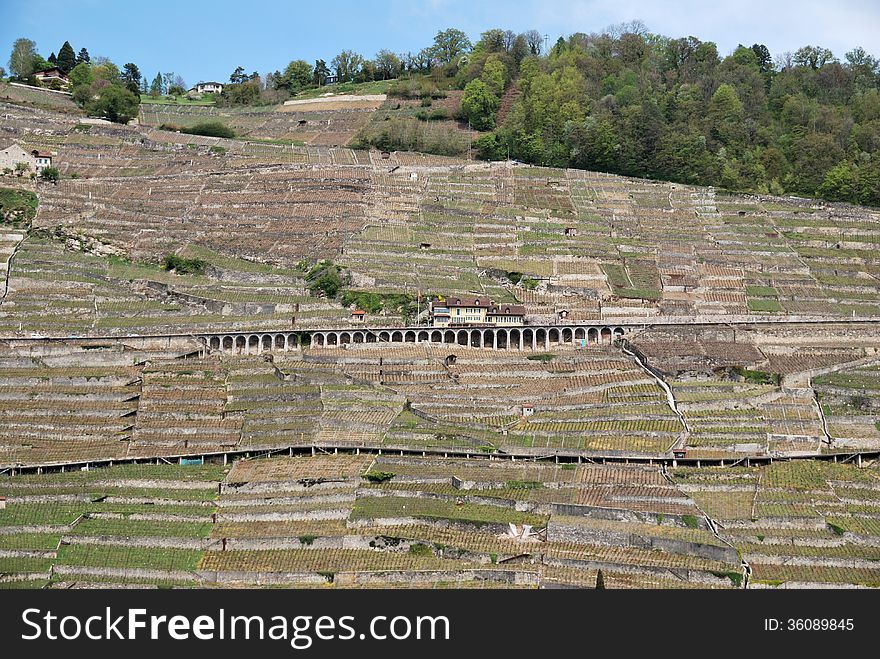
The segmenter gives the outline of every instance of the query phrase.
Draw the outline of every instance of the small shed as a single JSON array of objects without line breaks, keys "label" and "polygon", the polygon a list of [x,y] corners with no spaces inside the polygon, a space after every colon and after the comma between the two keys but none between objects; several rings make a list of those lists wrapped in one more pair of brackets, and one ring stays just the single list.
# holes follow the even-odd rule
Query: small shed
[{"label": "small shed", "polygon": [[351,311],[351,320],[355,322],[364,322],[366,313],[365,311],[357,309]]},{"label": "small shed", "polygon": [[575,227],[566,227],[564,233],[564,235],[570,237],[574,237],[578,235],[578,229]]},{"label": "small shed", "polygon": [[534,409],[534,405],[530,404],[523,404],[521,407],[521,417],[528,417],[533,415],[535,410]]}]

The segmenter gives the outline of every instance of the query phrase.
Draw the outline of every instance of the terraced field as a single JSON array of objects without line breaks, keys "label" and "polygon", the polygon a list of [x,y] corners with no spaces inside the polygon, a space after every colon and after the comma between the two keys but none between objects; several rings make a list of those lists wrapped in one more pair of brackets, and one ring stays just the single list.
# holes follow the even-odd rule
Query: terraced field
[{"label": "terraced field", "polygon": [[128,465],[78,472],[0,478],[6,508],[0,511],[0,583],[4,587],[76,587],[130,584],[191,587],[284,586],[336,588],[393,587],[544,587],[556,585],[594,587],[599,570],[608,588],[755,588],[827,585],[878,586],[878,529],[871,517],[879,484],[877,468],[817,462],[778,462],[763,468],[677,469],[670,472],[647,466],[560,465],[502,460],[442,460],[346,455],[245,460],[231,465]]}]

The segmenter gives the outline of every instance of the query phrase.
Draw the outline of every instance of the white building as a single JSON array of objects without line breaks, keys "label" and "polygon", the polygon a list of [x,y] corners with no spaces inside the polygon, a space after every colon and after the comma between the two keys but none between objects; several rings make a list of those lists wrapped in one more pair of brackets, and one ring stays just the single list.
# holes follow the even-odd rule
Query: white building
[{"label": "white building", "polygon": [[18,163],[23,163],[27,165],[30,172],[38,172],[47,167],[52,166],[52,153],[45,151],[34,150],[29,152],[25,150],[17,144],[13,144],[4,149],[0,150],[0,171],[7,168],[13,170]]},{"label": "white building", "polygon": [[207,93],[211,93],[218,94],[222,93],[224,86],[222,83],[216,82],[200,82],[190,91],[195,91],[200,94]]}]

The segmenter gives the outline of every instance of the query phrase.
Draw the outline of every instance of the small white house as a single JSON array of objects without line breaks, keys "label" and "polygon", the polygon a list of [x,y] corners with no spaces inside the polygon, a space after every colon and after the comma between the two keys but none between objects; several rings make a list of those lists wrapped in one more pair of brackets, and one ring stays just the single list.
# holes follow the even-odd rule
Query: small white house
[{"label": "small white house", "polygon": [[195,91],[200,94],[207,93],[219,94],[223,92],[224,84],[217,82],[200,82],[190,91]]},{"label": "small white house", "polygon": [[44,168],[52,166],[52,153],[46,151],[32,150],[31,155],[35,161],[36,172],[41,172]]}]

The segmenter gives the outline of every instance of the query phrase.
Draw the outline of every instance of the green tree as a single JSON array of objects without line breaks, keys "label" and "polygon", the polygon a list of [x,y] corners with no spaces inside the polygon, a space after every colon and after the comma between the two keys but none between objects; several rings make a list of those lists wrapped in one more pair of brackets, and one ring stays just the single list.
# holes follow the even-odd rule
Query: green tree
[{"label": "green tree", "polygon": [[320,59],[315,61],[312,77],[313,84],[317,86],[324,86],[326,79],[330,74],[330,70],[324,60]]},{"label": "green tree", "polygon": [[385,80],[396,78],[400,75],[402,65],[399,56],[388,50],[380,50],[376,55],[374,62],[376,75],[378,79]]},{"label": "green tree", "polygon": [[289,63],[280,77],[274,80],[275,87],[279,89],[284,89],[294,94],[313,85],[313,69],[305,60],[294,60]]},{"label": "green tree", "polygon": [[848,162],[840,162],[828,171],[818,189],[818,193],[825,198],[834,201],[845,201],[858,203],[858,169]]},{"label": "green tree", "polygon": [[834,60],[833,52],[828,49],[820,46],[807,45],[802,47],[796,51],[793,57],[794,63],[799,66],[808,67],[813,70],[817,70],[821,68],[826,64]]},{"label": "green tree", "polygon": [[58,53],[57,60],[57,66],[63,73],[67,74],[73,69],[76,64],[76,55],[69,41],[65,41]]},{"label": "green tree", "polygon": [[36,43],[30,39],[20,38],[14,42],[8,63],[11,74],[19,78],[25,78],[33,73],[36,69],[33,68],[35,55],[37,57]]},{"label": "green tree", "polygon": [[163,94],[163,81],[161,73],[157,73],[150,86],[150,96],[157,97]]},{"label": "green tree", "polygon": [[84,63],[90,63],[90,56],[86,48],[82,48],[79,52],[77,59],[77,64]]},{"label": "green tree", "polygon": [[461,100],[461,109],[471,126],[477,130],[491,130],[495,125],[495,114],[499,105],[499,98],[490,91],[486,84],[481,79],[474,79],[466,85]]},{"label": "green tree", "polygon": [[248,77],[245,72],[242,66],[238,66],[233,72],[230,76],[230,83],[235,84],[242,84],[248,81]]},{"label": "green tree", "polygon": [[708,118],[710,125],[710,134],[726,146],[737,148],[743,148],[746,135],[743,129],[744,109],[735,88],[728,84],[721,84],[710,99]]},{"label": "green tree", "polygon": [[435,35],[434,42],[430,50],[432,56],[438,60],[441,64],[447,64],[452,63],[471,50],[472,45],[466,34],[460,30],[453,28],[440,31]]},{"label": "green tree", "polygon": [[351,82],[360,71],[364,63],[363,57],[356,53],[350,50],[344,50],[333,59],[331,63],[338,77],[338,82]]},{"label": "green tree", "polygon": [[71,71],[68,76],[70,82],[72,87],[75,88],[82,85],[91,85],[94,80],[94,77],[91,65],[87,62],[83,62],[76,65]]},{"label": "green tree", "polygon": [[500,98],[504,93],[506,78],[506,68],[501,58],[494,54],[488,57],[485,63],[481,77],[487,88],[491,93]]},{"label": "green tree", "polygon": [[117,123],[127,123],[138,114],[140,101],[139,96],[122,86],[116,85],[109,85],[100,90],[98,97],[87,104],[86,109],[90,115],[102,117]]},{"label": "green tree", "polygon": [[140,71],[136,64],[129,62],[124,65],[121,77],[126,87],[135,94],[139,93],[141,85],[142,76]]}]

